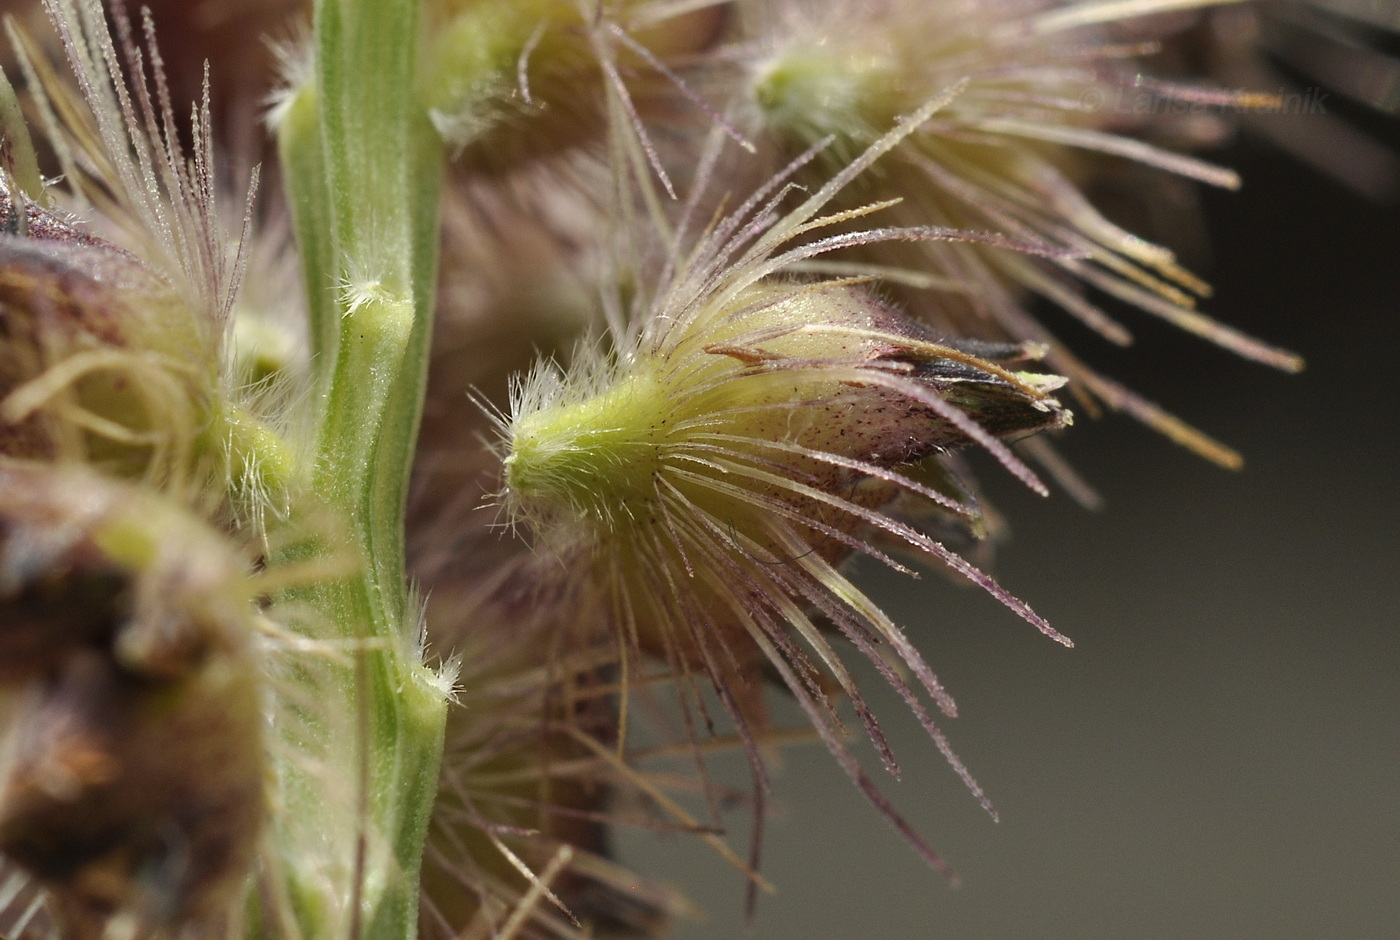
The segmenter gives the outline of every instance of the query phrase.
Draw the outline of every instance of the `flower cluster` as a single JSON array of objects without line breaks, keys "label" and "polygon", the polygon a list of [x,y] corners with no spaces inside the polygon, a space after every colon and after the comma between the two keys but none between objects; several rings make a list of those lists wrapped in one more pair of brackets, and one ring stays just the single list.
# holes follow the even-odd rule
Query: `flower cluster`
[{"label": "flower cluster", "polygon": [[[1163,173],[1232,188],[1237,177],[1189,152],[1269,96],[1207,86],[1152,63],[1210,0],[421,0],[316,0],[309,30],[295,0],[155,5],[134,24],[120,0],[51,0],[14,6],[0,107],[0,933],[23,938],[656,936],[689,907],[677,893],[622,870],[608,853],[613,828],[634,824],[701,837],[760,888],[758,830],[746,861],[727,842],[705,752],[735,747],[748,758],[757,831],[770,789],[769,748],[791,734],[771,718],[770,690],[790,695],[843,771],[932,867],[952,870],[895,811],[847,746],[848,709],[892,774],[899,764],[848,664],[851,649],[875,665],[984,807],[992,808],[939,725],[957,710],[917,642],[860,588],[846,564],[862,556],[909,575],[921,564],[975,584],[1057,643],[1067,639],[968,559],[994,526],[968,467],[973,452],[1045,495],[1032,458],[1059,466],[1044,440],[1102,405],[1129,412],[1225,465],[1239,458],[1089,366],[1036,314],[1047,304],[1119,344],[1132,338],[1109,310],[1125,303],[1271,366],[1296,370],[1298,357],[1225,327],[1197,309],[1210,290],[1167,249],[1127,231],[1094,205],[1098,186]],[[1218,105],[1209,129],[1188,119],[1200,101]],[[659,771],[651,759],[681,755],[687,772]],[[707,801],[708,820],[688,810],[684,789]]]}]

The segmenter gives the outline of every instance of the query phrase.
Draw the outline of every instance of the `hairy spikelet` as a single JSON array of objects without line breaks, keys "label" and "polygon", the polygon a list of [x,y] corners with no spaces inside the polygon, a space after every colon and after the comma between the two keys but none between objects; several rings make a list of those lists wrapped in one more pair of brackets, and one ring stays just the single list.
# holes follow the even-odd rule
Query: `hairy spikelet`
[{"label": "hairy spikelet", "polygon": [[[265,419],[287,430],[298,394],[297,304],[288,303],[284,276],[277,316],[257,318],[278,278],[260,278],[254,311],[239,299],[249,253],[264,252],[279,239],[263,237],[251,213],[258,172],[236,200],[242,229],[230,233],[223,224],[231,184],[226,161],[215,160],[207,82],[203,104],[179,120],[149,14],[143,21],[145,45],[140,45],[121,6],[114,10],[115,38],[108,32],[102,5],[85,1],[49,5],[77,90],[47,60],[43,46],[11,23],[10,35],[30,93],[30,109],[45,132],[42,151],[63,171],[62,185],[20,187],[18,176],[4,194],[5,213],[26,222],[7,244],[8,320],[31,341],[32,354],[16,343],[7,349],[6,432],[32,441],[15,454],[95,462],[122,476],[143,476],[210,512],[260,519],[277,494],[286,467],[273,467],[264,454],[254,468],[244,456]],[[264,260],[264,270],[296,269]],[[240,492],[230,505],[222,493],[227,488]],[[45,440],[33,442],[40,422]]]},{"label": "hairy spikelet", "polygon": [[777,4],[739,3],[751,48],[743,126],[786,160],[829,135],[834,142],[800,179],[813,187],[898,115],[938,96],[949,95],[949,104],[903,141],[878,169],[849,189],[845,204],[901,199],[891,213],[902,223],[984,228],[1063,249],[1051,259],[987,251],[977,245],[878,246],[857,251],[855,269],[902,271],[901,295],[917,317],[955,335],[1046,344],[1048,364],[1073,380],[1078,394],[1130,413],[1210,458],[1233,466],[1239,458],[1086,365],[1028,310],[1028,297],[1040,296],[1117,345],[1132,342],[1129,330],[1110,316],[1095,296],[1115,298],[1245,356],[1282,369],[1297,370],[1302,360],[1212,320],[1196,308],[1210,287],[1181,266],[1171,251],[1124,230],[1102,215],[1082,192],[1113,162],[1131,161],[1207,184],[1234,189],[1240,181],[1234,172],[1147,142],[1143,137],[1171,132],[1170,109],[1134,110],[1121,102],[1147,96],[1162,103],[1205,101],[1241,110],[1268,105],[1269,97],[1152,80],[1145,73],[1161,38],[1180,26],[1176,19],[1152,19],[1153,3],[1013,3],[795,0]]},{"label": "hairy spikelet", "polygon": [[534,577],[564,582],[565,610],[555,617],[577,621],[575,604],[613,625],[626,649],[659,657],[678,673],[707,676],[745,740],[757,782],[766,779],[757,744],[768,729],[759,676],[770,667],[780,675],[843,768],[934,865],[942,862],[894,814],[844,748],[833,692],[849,698],[892,772],[897,764],[826,632],[833,628],[877,664],[977,793],[930,716],[926,701],[951,716],[953,703],[907,637],[836,566],[852,553],[869,555],[903,571],[884,546],[896,542],[978,583],[1049,635],[1063,640],[1037,615],[927,534],[884,512],[897,496],[913,494],[950,517],[976,515],[939,455],[967,445],[983,446],[1032,487],[1040,484],[1001,441],[1068,422],[1068,414],[1051,395],[1062,379],[1012,370],[1038,351],[1020,347],[966,347],[938,338],[849,280],[793,280],[793,266],[846,246],[887,241],[978,241],[1014,250],[1005,239],[948,229],[895,227],[824,236],[819,234],[881,208],[822,214],[843,187],[937,112],[936,101],[877,140],[844,171],[789,211],[781,209],[788,177],[814,155],[810,153],[687,246],[678,234],[669,266],[638,331],[616,338],[613,352],[576,361],[567,372],[544,366],[517,388],[506,426],[505,501],[539,546]]},{"label": "hairy spikelet", "polygon": [[[287,561],[289,543],[343,543],[313,501],[303,497],[294,521],[289,506],[306,435],[297,417],[305,389],[303,344],[288,326],[301,308],[275,293],[277,263],[265,262],[253,312],[241,300],[242,274],[254,241],[250,189],[239,197],[243,228],[232,236],[219,221],[228,182],[214,154],[208,99],[183,122],[177,119],[149,17],[142,47],[119,5],[113,39],[101,4],[59,2],[48,7],[78,86],[75,91],[26,33],[10,30],[29,89],[28,106],[45,132],[39,150],[64,172],[61,187],[20,169],[36,157],[7,114],[0,243],[0,469],[6,480],[3,604],[8,644],[39,636],[34,653],[7,648],[3,695],[19,706],[5,714],[3,923],[15,936],[223,936],[244,932],[242,897],[257,854],[265,871],[278,870],[263,841],[269,766],[268,721],[308,715],[307,702],[288,694],[296,656],[328,656],[288,637],[301,615],[295,604],[273,602],[290,588],[345,576],[354,562],[334,552],[315,564]],[[73,788],[53,783],[65,768],[77,767]],[[91,766],[81,766],[83,740],[91,743]],[[280,314],[257,319],[248,315],[274,306]],[[213,593],[221,602],[217,618],[208,612]]]}]

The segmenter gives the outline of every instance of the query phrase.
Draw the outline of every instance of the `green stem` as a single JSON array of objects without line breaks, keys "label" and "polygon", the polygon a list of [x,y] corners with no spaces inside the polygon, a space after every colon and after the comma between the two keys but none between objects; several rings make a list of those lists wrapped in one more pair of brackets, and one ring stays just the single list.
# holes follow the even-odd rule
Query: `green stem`
[{"label": "green stem", "polygon": [[[414,73],[419,27],[415,0],[326,0],[318,4],[316,20],[321,137],[335,251],[337,350],[318,364],[330,370],[329,396],[318,449],[321,456],[318,489],[350,512],[375,574],[376,604],[387,621],[401,621],[404,613],[402,523],[403,496],[421,408],[431,313],[442,155],[440,143],[416,99]],[[315,325],[316,336],[329,332],[324,324]]]},{"label": "green stem", "polygon": [[[300,716],[302,728],[288,734],[302,764],[278,768],[283,806],[275,831],[286,872],[284,888],[305,937],[349,936],[403,940],[417,935],[418,875],[441,755],[446,702],[417,645],[417,612],[410,609],[405,583],[404,502],[423,399],[435,276],[443,148],[416,98],[414,65],[421,39],[417,0],[319,0],[315,16],[317,67],[313,82],[299,91],[283,118],[279,140],[309,296],[319,428],[311,486],[343,525],[342,538],[315,538],[307,552],[335,556],[347,540],[360,554],[358,576],[319,584],[296,597],[321,613],[328,639],[353,641],[353,664],[309,666],[300,677],[303,695],[317,699],[317,710]],[[322,828],[323,856],[310,848]],[[306,755],[308,737],[323,742]]]}]

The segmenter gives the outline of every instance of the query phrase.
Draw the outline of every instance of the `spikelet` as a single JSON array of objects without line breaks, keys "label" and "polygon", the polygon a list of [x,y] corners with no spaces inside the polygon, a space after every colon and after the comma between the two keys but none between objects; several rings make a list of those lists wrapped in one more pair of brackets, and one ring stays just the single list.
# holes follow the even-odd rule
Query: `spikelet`
[{"label": "spikelet", "polygon": [[[48,186],[20,172],[7,181],[4,198],[7,217],[16,223],[6,241],[6,318],[17,340],[5,349],[3,418],[6,434],[17,437],[14,455],[84,461],[182,493],[180,498],[206,512],[221,511],[226,476],[275,477],[266,464],[254,473],[242,456],[268,411],[264,390],[248,393],[235,356],[225,356],[226,335],[233,331],[246,255],[253,243],[251,207],[257,171],[243,199],[242,233],[232,238],[220,221],[227,180],[214,156],[207,84],[205,102],[182,123],[176,116],[150,18],[144,21],[146,46],[143,52],[120,5],[115,8],[116,39],[109,35],[102,6],[86,0],[49,7],[78,86],[76,92],[48,62],[40,44],[11,24],[10,35],[29,90],[31,115],[44,132],[43,151],[62,171],[63,186]],[[29,141],[16,112],[6,129],[23,166]],[[242,508],[257,516],[262,508],[246,501]],[[185,134],[193,144],[188,153],[180,141]]]},{"label": "spikelet", "polygon": [[[605,837],[626,798],[652,807],[647,823],[701,835],[761,886],[757,872],[665,796],[627,740],[632,698],[673,682],[697,759],[710,682],[750,759],[761,820],[771,732],[763,688],[777,674],[849,777],[933,866],[943,862],[893,811],[846,748],[839,708],[846,699],[889,770],[898,764],[837,648],[845,640],[879,668],[977,797],[988,804],[933,719],[956,708],[912,642],[840,569],[862,554],[902,572],[908,555],[978,584],[1055,641],[1069,642],[954,550],[987,527],[956,451],[981,448],[1036,491],[1045,489],[1007,444],[1069,423],[1062,372],[1085,398],[1129,410],[1228,464],[1234,457],[1085,366],[1025,310],[1039,294],[1120,343],[1129,335],[1081,291],[1085,283],[1264,362],[1293,369],[1297,358],[1222,327],[1194,310],[1207,289],[1166,251],[1115,227],[1081,193],[1104,159],[1125,158],[1212,184],[1234,185],[1231,173],[1141,141],[1161,125],[1113,108],[1121,90],[1190,101],[1208,92],[1138,79],[1140,60],[1169,28],[1116,22],[1192,0],[1081,4],[827,0],[429,0],[421,90],[427,114],[453,157],[465,231],[443,265],[439,353],[430,379],[410,541],[414,568],[434,597],[418,647],[393,653],[419,664],[427,644],[456,651],[434,692],[462,668],[424,870],[421,929],[426,936],[580,937],[608,931],[657,932],[685,906],[672,894],[630,879],[607,859]],[[193,42],[170,84],[152,42],[143,54],[119,5],[114,44],[97,0],[52,3],[87,109],[22,38],[35,115],[46,123],[68,189],[51,192],[7,150],[0,220],[0,607],[5,744],[0,785],[0,933],[99,936],[297,935],[304,910],[330,935],[353,934],[386,881],[411,868],[369,811],[375,778],[362,738],[370,705],[332,715],[349,673],[384,644],[352,637],[297,593],[349,577],[359,558],[304,481],[308,352],[275,278],[260,278],[274,315],[256,318],[240,290],[252,216],[237,244],[222,230],[209,98],[186,120],[171,109],[200,72]],[[627,186],[648,175],[673,194],[705,124],[746,145],[755,137],[781,170],[741,206],[692,234],[706,197],[668,203],[644,185],[645,228]],[[493,454],[476,446],[483,416],[461,419],[472,384],[493,400],[528,346],[558,349],[606,318],[608,335],[517,383]],[[549,296],[553,274],[575,279],[610,237],[599,206],[625,217],[617,255],[600,263],[606,298],[595,306],[586,277]],[[570,242],[553,220],[519,222],[492,202],[532,188],[524,212],[583,204],[585,236]],[[49,770],[74,754],[59,725],[101,740],[96,771],[69,788]],[[519,539],[487,546],[476,496],[490,480]],[[283,792],[315,793],[307,813],[263,819],[265,775]],[[249,36],[237,31],[233,60],[239,89],[264,78]],[[35,508],[71,524],[60,496],[78,491],[97,515],[73,525],[30,524]],[[282,0],[252,0],[235,10],[259,23],[281,18]],[[136,834],[98,845],[87,822],[125,823]],[[162,3],[166,14],[194,23],[215,5]],[[112,520],[128,535],[148,556],[113,554]],[[545,294],[555,318],[515,319]],[[473,283],[504,252],[502,283]],[[713,174],[717,144],[700,156],[702,182]],[[152,719],[154,697],[185,706]]]},{"label": "spikelet", "polygon": [[429,116],[463,168],[495,175],[583,145],[598,146],[607,125],[604,88],[622,92],[632,128],[662,179],[667,177],[646,125],[676,119],[689,97],[691,109],[712,110],[692,92],[668,62],[680,67],[716,42],[727,16],[722,2],[676,5],[645,0],[631,0],[603,5],[571,0],[434,0],[425,10],[434,37],[430,59],[425,65],[424,96]]},{"label": "spikelet", "polygon": [[1068,423],[1069,415],[1052,396],[1060,377],[1014,370],[1038,351],[1022,347],[985,347],[975,352],[935,336],[850,280],[801,281],[787,274],[795,265],[852,243],[976,240],[1013,249],[1007,239],[939,228],[884,228],[821,237],[821,231],[879,210],[820,214],[848,183],[933,116],[935,101],[880,138],[831,181],[785,214],[779,207],[798,161],[688,247],[679,239],[637,333],[615,337],[613,353],[579,358],[566,374],[545,366],[518,387],[505,423],[504,498],[513,521],[530,533],[540,554],[529,575],[513,579],[547,607],[547,583],[559,584],[555,618],[561,630],[598,620],[612,624],[624,649],[660,656],[678,675],[706,675],[744,738],[757,783],[766,780],[758,743],[767,730],[760,675],[775,669],[848,775],[933,865],[943,863],[894,813],[845,749],[834,696],[848,696],[890,771],[898,768],[874,718],[819,622],[824,620],[876,663],[976,792],[930,715],[925,701],[951,716],[953,702],[904,633],[837,568],[849,554],[866,554],[905,572],[881,545],[895,541],[981,585],[1044,632],[1063,641],[1039,616],[925,533],[883,511],[899,494],[914,494],[948,515],[973,515],[938,455],[970,444],[986,448],[1032,487],[1041,486],[1002,441]]},{"label": "spikelet", "polygon": [[1114,343],[1128,344],[1132,336],[1083,289],[1114,297],[1252,359],[1286,370],[1299,369],[1302,360],[1214,321],[1195,308],[1210,288],[1178,263],[1173,254],[1112,224],[1082,193],[1104,160],[1129,160],[1208,184],[1234,189],[1239,183],[1234,172],[1141,140],[1165,123],[1121,104],[1146,95],[1162,102],[1210,100],[1242,109],[1268,103],[1270,96],[1211,91],[1145,79],[1142,60],[1177,23],[1142,18],[1160,8],[1154,3],[1014,3],[794,0],[778,4],[740,3],[750,52],[743,128],[788,159],[830,134],[835,141],[800,179],[812,186],[876,135],[896,116],[951,91],[952,101],[847,193],[845,205],[891,199],[902,200],[892,211],[900,223],[986,228],[1065,249],[1052,260],[985,250],[976,244],[864,249],[844,265],[898,271],[915,290],[902,295],[920,318],[955,335],[1046,344],[1049,364],[1072,379],[1077,392],[1133,414],[1212,459],[1234,466],[1239,458],[1084,364],[1027,310],[1027,296],[1043,297]]},{"label": "spikelet", "polygon": [[161,495],[105,479],[85,469],[6,461],[0,468],[0,690],[6,705],[0,756],[0,854],[26,870],[49,894],[26,898],[33,908],[17,914],[42,932],[47,924],[71,938],[137,936],[197,924],[214,934],[227,928],[259,840],[265,807],[259,668],[253,637],[251,590],[243,560],[216,532]]},{"label": "spikelet", "polygon": [[[59,0],[48,5],[82,99],[46,65],[37,43],[22,35],[13,36],[24,55],[24,67],[50,100],[37,105],[64,175],[68,200],[74,208],[97,208],[93,223],[107,227],[104,235],[165,275],[190,307],[191,315],[205,323],[215,344],[221,339],[217,332],[230,319],[243,271],[242,239],[229,239],[220,221],[218,163],[215,159],[207,93],[186,124],[192,141],[188,154],[179,137],[182,122],[176,116],[149,16],[143,20],[144,53],[122,3],[113,3],[116,38],[108,33],[105,9],[95,0]],[[247,189],[250,204],[256,179]]]},{"label": "spikelet", "polygon": [[[245,205],[242,236],[231,238],[219,221],[225,181],[215,163],[208,100],[184,122],[177,120],[149,18],[141,47],[119,4],[114,7],[115,40],[101,4],[85,0],[48,5],[77,82],[75,91],[46,59],[38,42],[11,28],[43,153],[63,171],[63,186],[44,184],[17,109],[5,110],[4,234],[0,234],[0,415],[5,508],[5,679],[3,825],[6,886],[0,919],[20,937],[219,936],[243,933],[244,892],[264,839],[269,757],[266,704],[282,694],[269,684],[266,637],[283,611],[265,596],[314,577],[343,577],[345,564],[314,572],[276,565],[266,554],[292,536],[283,530],[269,543],[265,514],[287,521],[286,497],[297,481],[292,448],[282,437],[295,396],[288,380],[269,380],[225,341],[234,329],[252,219]],[[314,527],[314,502],[298,516],[297,535]]]}]

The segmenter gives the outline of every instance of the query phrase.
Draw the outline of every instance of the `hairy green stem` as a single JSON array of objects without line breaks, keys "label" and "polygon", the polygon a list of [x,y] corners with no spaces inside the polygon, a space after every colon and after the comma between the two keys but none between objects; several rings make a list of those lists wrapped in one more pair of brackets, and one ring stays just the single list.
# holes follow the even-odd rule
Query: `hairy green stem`
[{"label": "hairy green stem", "polygon": [[[308,669],[298,678],[320,702],[291,743],[323,742],[303,765],[279,768],[285,817],[275,832],[283,844],[286,890],[301,933],[308,937],[346,936],[398,940],[416,935],[419,868],[441,753],[446,704],[433,672],[424,665],[405,583],[403,517],[405,495],[422,405],[433,300],[442,148],[416,97],[415,68],[420,40],[417,0],[321,0],[315,9],[316,72],[284,114],[280,144],[310,303],[318,429],[312,485],[344,528],[315,540],[302,553],[334,555],[348,543],[359,553],[358,575],[300,592],[297,597],[322,614],[328,639],[351,642],[351,662]],[[322,825],[339,834],[323,843],[351,847],[350,858],[309,859],[299,856]],[[355,781],[337,792],[334,782]]]}]

